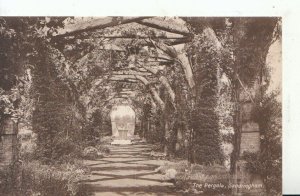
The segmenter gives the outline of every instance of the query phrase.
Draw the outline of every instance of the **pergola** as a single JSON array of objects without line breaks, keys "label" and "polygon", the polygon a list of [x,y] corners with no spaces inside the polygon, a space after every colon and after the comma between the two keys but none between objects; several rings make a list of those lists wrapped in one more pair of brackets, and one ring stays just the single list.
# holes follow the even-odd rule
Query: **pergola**
[{"label": "pergola", "polygon": [[[107,74],[99,76],[98,80],[104,80],[107,82],[112,82],[134,84],[141,84],[147,87],[148,91],[155,103],[163,111],[165,107],[164,99],[163,101],[157,91],[157,83],[164,87],[173,106],[176,108],[175,99],[175,94],[164,72],[166,66],[175,65],[179,65],[182,69],[189,88],[192,92],[195,85],[193,74],[192,67],[186,54],[182,52],[183,45],[191,40],[192,36],[183,20],[179,18],[145,17],[103,17],[105,18],[74,19],[74,21],[66,21],[64,28],[59,29],[52,35],[51,42],[59,42],[63,40],[68,43],[76,42],[76,37],[80,36],[87,40],[93,37],[94,48],[98,50],[107,50],[116,52],[126,54],[126,65],[121,67],[117,63]],[[134,89],[129,86],[128,89],[110,93],[108,100],[115,99],[123,100],[134,99],[134,93],[140,89]],[[84,64],[88,59],[87,54],[77,59],[75,63],[79,63]],[[134,41],[138,43],[138,47],[131,45]]]}]

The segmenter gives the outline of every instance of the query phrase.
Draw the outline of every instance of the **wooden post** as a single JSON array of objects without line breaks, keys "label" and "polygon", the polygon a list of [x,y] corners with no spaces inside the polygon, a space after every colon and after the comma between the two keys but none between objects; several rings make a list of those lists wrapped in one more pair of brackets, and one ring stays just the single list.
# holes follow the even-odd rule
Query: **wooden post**
[{"label": "wooden post", "polygon": [[0,145],[0,158],[1,162],[0,163],[0,167],[4,167],[13,164],[18,158],[18,142],[17,138],[18,130],[17,123],[13,121],[10,117],[8,117],[3,120],[1,127],[0,136],[1,136]]},{"label": "wooden post", "polygon": [[19,192],[20,187],[21,183],[21,177],[20,162],[18,161],[19,157],[19,153],[18,138],[17,139],[18,131],[18,123],[14,121],[11,117],[6,117],[2,122],[0,129],[0,169],[9,169],[12,181],[10,182],[11,184],[11,191],[12,195],[21,195]]},{"label": "wooden post", "polygon": [[261,176],[255,175],[247,171],[246,166],[247,162],[243,158],[243,153],[248,152],[255,153],[260,151],[260,132],[258,123],[253,120],[253,113],[255,109],[255,104],[251,97],[258,97],[260,92],[260,82],[261,81],[257,80],[253,87],[248,87],[246,92],[244,89],[240,91],[238,99],[240,108],[239,117],[240,131],[238,139],[238,150],[237,154],[238,158],[235,164],[234,171],[234,175],[233,184],[254,184],[261,185],[261,188],[257,188],[249,190],[245,189],[233,189],[235,195],[242,195],[250,192],[259,195],[264,194],[264,189],[263,182]]}]

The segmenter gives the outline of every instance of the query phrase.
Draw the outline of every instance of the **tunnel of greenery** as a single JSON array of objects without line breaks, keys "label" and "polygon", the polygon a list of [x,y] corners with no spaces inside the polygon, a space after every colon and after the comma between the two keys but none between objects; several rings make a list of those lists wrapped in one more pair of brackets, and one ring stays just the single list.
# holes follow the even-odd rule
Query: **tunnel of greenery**
[{"label": "tunnel of greenery", "polygon": [[[0,122],[2,126],[7,119],[13,119],[19,126],[19,131],[29,129],[35,134],[35,157],[46,164],[63,163],[79,157],[83,147],[98,145],[104,137],[112,135],[111,111],[118,105],[127,105],[135,111],[135,133],[148,142],[159,145],[168,158],[178,157],[202,165],[224,164],[234,174],[239,160],[246,159],[255,166],[254,156],[260,164],[253,171],[264,172],[266,188],[275,188],[274,183],[280,184],[276,177],[281,178],[280,172],[273,173],[281,166],[281,125],[279,104],[276,93],[267,94],[271,76],[266,61],[270,46],[281,38],[281,22],[279,18],[207,18],[185,17],[107,17],[101,18],[37,17],[0,18],[1,29],[0,34],[0,64]],[[259,124],[259,134],[265,138],[261,143],[259,153],[245,152],[245,159],[241,152],[243,148],[242,131],[245,124],[251,122]],[[254,107],[249,118],[245,113],[244,107],[246,103]],[[232,150],[227,153],[223,146],[231,146]],[[261,115],[261,119],[255,119],[259,111]],[[272,162],[280,160],[275,167]],[[269,149],[270,144],[278,146]]]}]

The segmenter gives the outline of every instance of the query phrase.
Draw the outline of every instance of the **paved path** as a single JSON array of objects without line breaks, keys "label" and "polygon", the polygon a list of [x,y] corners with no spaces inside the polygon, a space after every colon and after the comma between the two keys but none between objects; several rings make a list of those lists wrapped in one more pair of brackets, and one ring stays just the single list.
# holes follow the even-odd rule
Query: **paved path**
[{"label": "paved path", "polygon": [[163,180],[163,176],[155,171],[156,168],[164,164],[165,160],[151,160],[150,155],[150,147],[147,145],[140,145],[111,146],[111,152],[110,156],[100,159],[91,161],[85,161],[85,164],[91,168],[92,174],[85,182],[96,196],[110,196],[143,195],[151,196],[180,195],[175,193],[173,184]]}]

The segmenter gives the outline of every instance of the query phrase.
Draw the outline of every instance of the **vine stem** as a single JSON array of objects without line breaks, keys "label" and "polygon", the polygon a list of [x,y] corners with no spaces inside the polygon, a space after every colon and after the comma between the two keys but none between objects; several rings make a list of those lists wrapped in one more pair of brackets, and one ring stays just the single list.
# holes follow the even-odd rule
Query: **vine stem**
[{"label": "vine stem", "polygon": [[250,99],[252,103],[255,103],[249,91],[248,92],[246,88],[240,79],[238,74],[236,74],[236,76],[240,84],[245,92],[246,92]]}]

